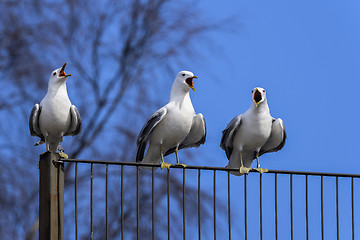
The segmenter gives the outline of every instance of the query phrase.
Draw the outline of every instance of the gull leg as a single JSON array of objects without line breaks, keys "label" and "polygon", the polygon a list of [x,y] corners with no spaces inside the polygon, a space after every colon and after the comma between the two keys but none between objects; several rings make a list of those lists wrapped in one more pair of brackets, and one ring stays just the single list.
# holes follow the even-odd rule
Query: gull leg
[{"label": "gull leg", "polygon": [[161,169],[167,168],[168,170],[170,168],[171,164],[165,163],[163,157],[162,145],[160,145],[160,153],[162,162],[161,165]]},{"label": "gull leg", "polygon": [[45,139],[46,147],[46,151],[50,151],[49,141],[48,140],[48,136],[46,136]]},{"label": "gull leg", "polygon": [[61,136],[60,145],[60,154],[59,152],[60,157],[65,158],[63,159],[68,159],[68,155],[65,153],[64,152],[63,145],[62,147],[63,142],[63,138]]},{"label": "gull leg", "polygon": [[259,154],[257,151],[256,155],[257,163],[257,168],[253,169],[259,172],[260,174],[268,172],[268,169],[264,168],[262,168],[260,167],[259,158]]},{"label": "gull leg", "polygon": [[242,152],[240,152],[240,157],[241,167],[239,169],[240,174],[248,174],[251,169],[251,168],[244,167],[242,156]]},{"label": "gull leg", "polygon": [[177,163],[176,165],[180,165],[184,167],[184,168],[188,165],[182,164],[179,163],[178,150],[178,145],[175,150],[176,157]]}]

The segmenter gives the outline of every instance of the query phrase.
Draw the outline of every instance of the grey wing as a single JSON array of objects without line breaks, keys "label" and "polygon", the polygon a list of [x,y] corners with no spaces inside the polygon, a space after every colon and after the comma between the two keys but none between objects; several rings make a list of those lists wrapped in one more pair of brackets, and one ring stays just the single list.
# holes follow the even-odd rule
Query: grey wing
[{"label": "grey wing", "polygon": [[148,120],[141,130],[137,139],[137,153],[136,160],[137,162],[142,160],[144,155],[145,149],[150,135],[154,128],[159,124],[166,114],[168,110],[164,107],[156,111]]},{"label": "grey wing", "polygon": [[278,118],[279,119],[273,119],[271,132],[270,136],[268,140],[261,149],[259,153],[260,157],[263,154],[271,152],[275,152],[281,150],[285,144],[287,136],[286,133],[285,127],[283,122],[282,119]]},{"label": "grey wing", "polygon": [[65,135],[66,136],[72,135],[71,136],[77,135],[81,132],[82,128],[82,122],[79,111],[78,110],[76,107],[77,106],[72,105],[70,108],[70,114],[71,120],[70,127],[68,131]]},{"label": "grey wing", "polygon": [[233,139],[236,133],[241,125],[241,115],[238,115],[230,121],[226,128],[222,132],[222,137],[220,143],[220,147],[224,150],[229,160],[233,149]]},{"label": "grey wing", "polygon": [[[199,147],[200,145],[205,143],[206,139],[206,136],[207,132],[205,119],[201,113],[199,113],[193,117],[192,126],[189,133],[185,139],[181,142],[178,148],[179,149],[195,147]],[[165,155],[166,156],[170,154],[175,152],[176,147],[173,147],[166,152]]]},{"label": "grey wing", "polygon": [[40,137],[42,141],[45,141],[45,139],[40,129],[39,123],[39,119],[41,112],[41,107],[39,104],[35,104],[30,114],[29,121],[29,127],[31,136],[36,136]]}]

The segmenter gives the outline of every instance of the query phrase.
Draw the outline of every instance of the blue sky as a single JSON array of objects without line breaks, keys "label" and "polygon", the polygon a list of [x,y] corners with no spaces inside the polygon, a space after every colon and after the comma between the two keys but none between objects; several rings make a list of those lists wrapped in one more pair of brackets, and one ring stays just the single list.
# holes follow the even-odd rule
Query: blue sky
[{"label": "blue sky", "polygon": [[[268,1],[264,0],[244,1],[229,0],[225,1],[195,1],[199,8],[199,13],[210,23],[230,18],[231,22],[220,31],[214,31],[205,38],[200,38],[195,50],[198,56],[192,56],[186,64],[178,66],[179,70],[190,70],[200,78],[194,82],[196,92],[190,93],[195,110],[205,115],[208,131],[206,144],[197,149],[189,149],[195,156],[191,161],[186,159],[185,154],[180,150],[180,161],[186,164],[220,166],[226,166],[228,161],[224,152],[219,147],[222,131],[233,117],[246,111],[251,104],[251,90],[258,85],[267,89],[268,103],[273,117],[282,118],[286,126],[288,138],[285,146],[280,152],[264,155],[259,159],[262,167],[273,169],[352,173],[359,173],[360,165],[356,151],[360,145],[357,137],[360,133],[358,97],[360,73],[360,2],[353,0],[334,1],[330,0],[313,1],[308,0],[296,1],[282,0]],[[232,233],[234,239],[238,239],[243,235],[242,196],[243,177],[232,177],[231,182]],[[305,219],[304,178],[296,177],[294,181],[294,205],[296,209],[294,213],[294,223],[296,224],[295,239],[305,239]],[[283,207],[279,211],[280,239],[289,239],[289,193],[288,176],[279,177],[279,204]],[[334,179],[326,179],[325,184],[325,216],[326,220],[325,229],[326,239],[335,239],[336,224],[334,194]],[[258,174],[249,174],[249,182],[249,208],[252,212],[249,216],[249,239],[258,239]],[[310,188],[310,238],[320,239],[319,192],[319,178],[309,178]],[[341,239],[349,239],[350,234],[349,181],[340,179],[340,202],[341,206],[340,219]],[[265,239],[273,239],[274,234],[272,206],[274,198],[271,187],[273,175],[264,175],[264,195],[268,197],[263,206],[271,210],[264,214],[264,220],[269,224],[264,227]],[[218,172],[217,195],[226,205],[227,197],[227,175]],[[172,78],[164,79],[164,84],[158,85],[158,92],[163,95],[163,101],[159,108],[167,103],[172,82],[177,73],[175,71]],[[210,195],[212,190],[211,173],[202,172],[202,190],[207,189]],[[167,156],[168,162],[175,163],[175,155]],[[187,184],[197,184],[196,179],[191,179]],[[360,199],[360,193],[356,193],[356,199]],[[149,115],[154,112],[155,108],[149,110]],[[355,221],[360,221],[358,213]],[[226,229],[226,222],[221,223]],[[210,46],[203,41],[211,42]]]},{"label": "blue sky", "polygon": [[[197,56],[192,55],[188,62],[178,66],[179,70],[189,70],[199,77],[194,83],[197,92],[190,92],[195,110],[205,115],[208,131],[206,144],[197,149],[189,149],[195,156],[192,160],[187,160],[184,153],[180,150],[180,161],[185,164],[219,166],[226,166],[228,161],[224,152],[219,146],[222,131],[233,117],[246,111],[251,104],[251,90],[258,85],[267,89],[268,103],[273,117],[282,118],[286,126],[288,138],[285,146],[280,152],[263,155],[260,159],[261,167],[284,170],[358,173],[360,168],[357,153],[360,144],[357,137],[360,133],[358,97],[360,73],[360,2],[344,0],[296,1],[281,0],[269,1],[262,0],[248,1],[196,1],[200,9],[199,13],[210,23],[230,18],[231,22],[220,31],[214,31],[205,38],[200,38],[195,50]],[[243,177],[231,176],[232,233],[235,240],[243,235],[242,196]],[[294,181],[294,205],[296,209],[294,213],[294,223],[296,224],[295,239],[305,239],[305,219],[304,178],[296,177]],[[279,222],[281,226],[280,239],[289,239],[289,191],[288,176],[279,176],[279,205]],[[326,179],[325,184],[325,239],[335,239],[336,222],[334,193],[335,179]],[[310,190],[310,238],[320,239],[319,192],[319,178],[309,178]],[[249,239],[258,239],[258,174],[249,174],[249,208],[252,212],[249,216]],[[350,234],[349,181],[340,179],[340,203],[342,207],[340,214],[340,239],[349,239]],[[264,175],[264,208],[271,209],[264,214],[266,239],[273,239],[274,234],[272,205],[274,197],[272,191],[273,175]],[[227,204],[227,174],[218,173],[217,196]],[[164,97],[159,108],[167,103],[172,82],[178,72],[174,72],[173,78],[164,79],[164,84],[159,85],[157,90]],[[207,189],[210,195],[212,190],[211,173],[202,172],[202,190]],[[175,155],[169,155],[167,161],[175,164]],[[193,179],[186,184],[197,184],[197,180]],[[157,110],[149,108],[149,115]],[[360,193],[356,192],[356,199],[360,199]],[[202,43],[206,41],[211,42],[210,46]],[[355,221],[360,222],[359,213]],[[226,222],[222,220],[222,224],[226,227]]]},{"label": "blue sky", "polygon": [[224,166],[228,163],[225,154],[219,147],[221,132],[233,117],[247,110],[250,105],[252,87],[261,86],[267,90],[268,101],[272,116],[276,118],[281,117],[287,129],[288,139],[284,149],[278,153],[268,154],[261,157],[261,163],[263,167],[275,169],[357,173],[360,166],[356,152],[359,145],[357,136],[360,132],[360,127],[357,126],[360,109],[357,105],[360,73],[360,28],[360,3],[355,1],[221,1],[202,1],[198,3],[209,21],[233,17],[236,26],[231,26],[229,30],[217,31],[209,35],[209,41],[216,42],[212,49],[199,49],[207,53],[197,59],[193,59],[184,69],[189,69],[199,76],[199,80],[195,82],[196,93],[190,93],[196,111],[204,114],[208,127],[207,143],[200,148],[212,160],[207,160],[207,164]]},{"label": "blue sky", "polygon": [[[200,13],[211,23],[231,17],[232,21],[220,31],[215,31],[200,39],[195,52],[199,53],[198,57],[192,55],[187,64],[179,65],[179,70],[189,70],[199,77],[194,83],[197,92],[191,92],[192,101],[196,111],[204,115],[207,123],[208,131],[206,144],[197,149],[189,149],[195,156],[193,160],[187,161],[184,154],[180,152],[180,161],[186,164],[220,166],[226,166],[228,161],[224,152],[219,146],[222,131],[233,117],[246,111],[251,104],[251,90],[257,86],[265,87],[272,116],[282,118],[286,126],[288,138],[285,146],[280,152],[264,155],[259,159],[262,167],[273,169],[353,173],[359,173],[360,165],[356,151],[360,145],[357,137],[360,133],[358,97],[360,73],[360,2],[353,0],[305,0],[299,1],[279,0],[269,1],[263,0],[241,1],[231,0],[223,1],[204,1],[194,3],[200,7]],[[236,199],[241,198],[242,177],[232,177],[232,208],[235,214],[241,212],[241,204],[236,204]],[[279,193],[285,206],[282,222],[289,218],[287,184],[282,182],[282,189]],[[158,88],[163,96],[163,106],[167,103],[173,78]],[[325,207],[329,209],[327,229],[334,228],[334,202],[330,201]],[[218,195],[226,201],[226,185],[221,185],[226,177],[219,172]],[[334,182],[331,178],[326,188],[330,189],[326,197],[333,200]],[[295,221],[304,228],[304,212],[299,210]],[[293,180],[295,187],[303,192],[304,186],[303,179],[297,179]],[[209,174],[203,173],[202,184],[212,186]],[[233,236],[238,236],[242,230],[235,230],[242,222],[233,221]],[[310,207],[315,211],[319,206],[318,197],[314,197]],[[317,214],[310,222],[318,229],[319,219]],[[289,229],[282,230],[283,239],[288,239]],[[320,191],[315,185],[309,191],[315,195]],[[304,207],[302,195],[295,205]],[[341,225],[342,232],[349,233],[349,227]],[[349,195],[348,188],[344,187],[340,194]],[[253,221],[253,229],[258,230],[256,216]],[[343,216],[349,216],[349,208],[342,211]],[[167,158],[175,164],[175,156],[171,155]],[[273,236],[271,226],[264,230]],[[257,173],[248,177],[256,182]],[[340,186],[348,186],[348,181],[341,181]],[[304,239],[304,232],[299,232],[297,237]],[[272,181],[272,175],[264,177],[267,181]],[[249,206],[256,211],[257,202]],[[264,220],[273,220],[272,216],[264,216]],[[213,42],[210,46],[202,43],[205,41]],[[348,200],[343,199],[342,204],[349,205]],[[319,233],[315,231],[312,236],[318,237]],[[157,109],[148,109],[150,114]],[[311,178],[309,181],[320,182]],[[333,232],[327,230],[327,235]]]},{"label": "blue sky", "polygon": [[[217,31],[210,34],[207,40],[215,42],[212,48],[198,49],[203,55],[194,58],[181,68],[193,71],[200,78],[194,83],[197,93],[190,93],[196,111],[203,113],[207,122],[208,131],[207,142],[197,150],[189,151],[201,151],[202,156],[186,164],[224,166],[228,163],[225,154],[219,147],[221,132],[233,117],[246,111],[251,104],[251,90],[258,85],[267,89],[268,102],[272,116],[282,118],[286,126],[288,137],[286,145],[280,152],[264,155],[259,159],[263,168],[290,170],[352,173],[359,173],[360,163],[357,151],[360,145],[357,137],[360,133],[358,97],[360,73],[360,2],[352,0],[336,1],[287,1],[283,0],[269,1],[234,1],[198,1],[202,12],[211,23],[214,19],[221,20],[231,16],[236,24],[223,31]],[[335,195],[335,179],[327,179],[325,183],[325,239],[336,239]],[[305,219],[304,178],[294,178],[294,186],[299,192],[294,193],[296,210],[294,220],[298,228],[295,233],[295,239],[305,239]],[[319,178],[309,178],[310,190],[310,237],[320,239],[319,192]],[[350,239],[350,217],[349,180],[339,180],[341,210],[340,215],[340,238]],[[285,182],[280,187],[279,197],[283,208],[279,222],[283,225],[279,239],[289,239],[289,206],[288,179],[282,177]],[[241,214],[242,205],[236,203],[240,197],[242,201],[241,180],[232,177],[232,205],[236,218],[240,216],[239,229],[243,228]],[[269,225],[265,230],[269,237],[274,236],[273,226]],[[255,219],[251,225],[254,231],[258,230],[256,217],[250,217]],[[233,231],[234,237],[243,232],[238,229]],[[257,213],[257,202],[250,206]],[[252,232],[252,236],[258,239],[258,233]],[[266,220],[272,222],[273,218],[271,214]],[[268,181],[272,181],[273,177],[267,176]],[[227,189],[223,189],[223,197]]]}]

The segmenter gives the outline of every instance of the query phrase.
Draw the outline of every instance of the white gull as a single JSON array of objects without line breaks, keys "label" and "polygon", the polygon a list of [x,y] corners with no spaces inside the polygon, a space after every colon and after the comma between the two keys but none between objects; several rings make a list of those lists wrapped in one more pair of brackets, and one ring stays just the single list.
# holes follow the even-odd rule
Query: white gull
[{"label": "white gull", "polygon": [[47,93],[40,103],[41,104],[35,104],[31,112],[29,120],[29,126],[31,135],[40,137],[41,140],[36,143],[35,146],[46,142],[46,151],[56,152],[59,147],[60,142],[60,156],[67,158],[67,155],[63,151],[62,144],[64,136],[72,135],[73,136],[79,134],[82,126],[80,114],[76,107],[72,105],[67,93],[66,82],[67,78],[72,74],[65,74],[65,67],[67,64],[66,62],[62,67],[55,70],[51,73],[48,85],[48,89]]},{"label": "white gull", "polygon": [[280,118],[276,119],[271,116],[267,102],[265,89],[259,87],[252,89],[252,102],[250,108],[244,113],[233,118],[222,133],[222,138],[219,146],[225,151],[229,162],[226,168],[239,168],[239,173],[234,175],[241,175],[249,172],[253,159],[257,158],[257,168],[255,169],[261,173],[266,172],[269,170],[260,168],[259,157],[263,154],[270,152],[274,152],[282,149],[286,140],[286,134],[285,127],[282,120]]},{"label": "white gull", "polygon": [[[178,150],[191,147],[198,147],[205,142],[206,134],[206,125],[202,113],[196,114],[190,99],[189,90],[192,89],[195,91],[193,84],[193,79],[197,78],[192,72],[186,71],[181,71],[178,74],[172,86],[171,90],[169,103],[155,112],[148,120],[140,132],[137,141],[137,152],[136,161],[144,163],[161,163],[161,168],[168,168],[172,165],[164,162],[163,157],[167,155],[175,152],[177,161],[177,164],[179,164]],[[148,142],[149,146],[144,157],[144,155]]]}]

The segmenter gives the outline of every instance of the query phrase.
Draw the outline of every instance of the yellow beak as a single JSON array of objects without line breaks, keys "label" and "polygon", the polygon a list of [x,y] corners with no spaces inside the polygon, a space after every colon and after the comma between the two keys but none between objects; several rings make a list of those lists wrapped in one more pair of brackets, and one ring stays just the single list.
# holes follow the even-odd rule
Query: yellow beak
[{"label": "yellow beak", "polygon": [[[193,85],[192,80],[191,83],[187,83],[190,88],[195,92],[196,92],[196,91]],[[198,79],[198,77],[196,76],[194,76],[187,79],[194,79],[194,78]]]},{"label": "yellow beak", "polygon": [[64,64],[61,69],[59,75],[59,77],[64,77],[73,76],[70,74],[65,74],[65,72],[64,71],[67,64],[68,63],[64,63]]}]

